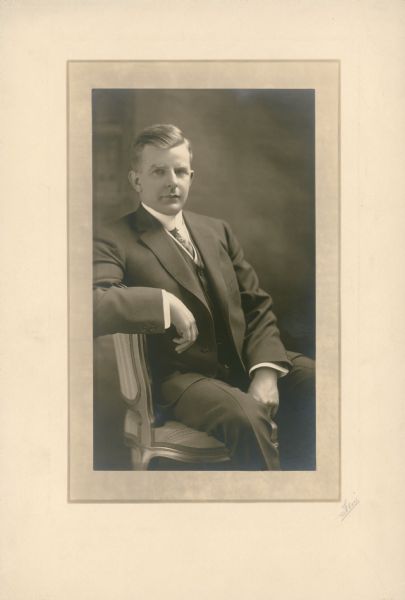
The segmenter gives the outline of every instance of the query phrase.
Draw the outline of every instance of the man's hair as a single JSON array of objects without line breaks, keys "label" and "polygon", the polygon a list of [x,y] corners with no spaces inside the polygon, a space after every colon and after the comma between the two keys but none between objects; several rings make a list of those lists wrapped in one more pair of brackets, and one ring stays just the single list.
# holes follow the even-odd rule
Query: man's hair
[{"label": "man's hair", "polygon": [[190,142],[179,128],[171,124],[155,124],[146,128],[139,133],[131,145],[130,157],[132,167],[136,170],[140,164],[143,150],[146,145],[150,145],[164,149],[169,149],[184,143],[186,144],[190,155],[190,163],[192,159],[192,151]]}]

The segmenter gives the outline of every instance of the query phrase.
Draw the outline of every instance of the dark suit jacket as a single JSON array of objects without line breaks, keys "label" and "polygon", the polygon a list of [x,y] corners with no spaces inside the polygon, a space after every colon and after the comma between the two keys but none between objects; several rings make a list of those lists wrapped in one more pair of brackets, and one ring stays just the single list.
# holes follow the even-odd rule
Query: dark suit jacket
[{"label": "dark suit jacket", "polygon": [[[189,384],[202,376],[216,377],[218,364],[217,349],[213,318],[203,292],[191,268],[176,245],[156,219],[141,207],[104,230],[96,239],[94,251],[94,336],[118,332],[147,334],[154,378],[161,381],[173,377],[172,395],[173,402]],[[203,260],[214,298],[224,322],[231,351],[240,370],[246,373],[253,365],[263,362],[277,362],[287,367],[291,365],[279,336],[270,296],[260,289],[256,273],[245,259],[240,245],[226,222],[184,210],[184,220]],[[199,333],[197,340],[188,350],[179,355],[174,350],[172,339],[176,334],[173,327],[165,331],[161,290],[162,288],[180,298],[194,315]]]}]

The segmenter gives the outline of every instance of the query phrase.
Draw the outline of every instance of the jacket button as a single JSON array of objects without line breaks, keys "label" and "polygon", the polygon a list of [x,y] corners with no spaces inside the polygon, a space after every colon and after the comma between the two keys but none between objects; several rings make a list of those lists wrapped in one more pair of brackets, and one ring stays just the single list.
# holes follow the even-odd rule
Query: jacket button
[{"label": "jacket button", "polygon": [[210,352],[209,351],[209,348],[206,346],[202,346],[201,348],[201,352],[206,353]]}]

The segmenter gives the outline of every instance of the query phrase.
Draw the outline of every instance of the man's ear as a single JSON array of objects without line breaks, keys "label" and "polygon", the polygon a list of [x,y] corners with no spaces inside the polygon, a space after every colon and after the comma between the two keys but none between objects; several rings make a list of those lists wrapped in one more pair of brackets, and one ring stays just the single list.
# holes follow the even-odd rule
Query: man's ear
[{"label": "man's ear", "polygon": [[194,170],[191,170],[190,173],[190,185],[192,181],[194,176]]},{"label": "man's ear", "polygon": [[130,170],[128,174],[128,179],[132,187],[138,192],[142,191],[142,187],[140,183],[139,176],[135,171],[131,170]]}]

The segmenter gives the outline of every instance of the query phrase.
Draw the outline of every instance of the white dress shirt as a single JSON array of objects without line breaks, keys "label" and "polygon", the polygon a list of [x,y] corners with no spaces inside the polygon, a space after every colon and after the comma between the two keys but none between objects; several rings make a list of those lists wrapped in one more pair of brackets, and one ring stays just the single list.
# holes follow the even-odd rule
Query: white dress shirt
[{"label": "white dress shirt", "polygon": [[[161,223],[167,233],[179,246],[186,253],[194,260],[197,253],[195,250],[195,256],[192,256],[184,247],[170,232],[172,229],[176,228],[184,239],[190,242],[194,249],[194,246],[184,221],[182,211],[173,216],[163,214],[142,203],[141,203],[144,209],[148,212]],[[162,295],[165,330],[169,328],[171,324],[170,317],[170,306],[167,292],[162,288]],[[253,371],[261,367],[265,367],[274,369],[279,372],[279,376],[283,376],[287,374],[288,370],[274,363],[268,362],[255,364],[249,371],[250,376],[253,372]]]}]

